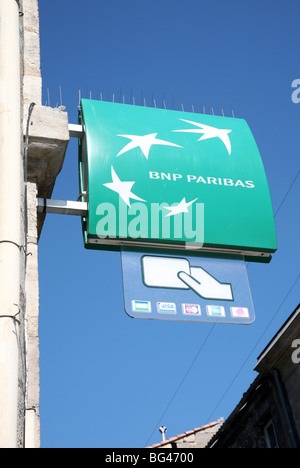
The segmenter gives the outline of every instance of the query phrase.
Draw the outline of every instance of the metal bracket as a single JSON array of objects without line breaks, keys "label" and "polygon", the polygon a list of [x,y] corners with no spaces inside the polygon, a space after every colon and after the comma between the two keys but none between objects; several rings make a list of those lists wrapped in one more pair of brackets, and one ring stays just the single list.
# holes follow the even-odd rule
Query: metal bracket
[{"label": "metal bracket", "polygon": [[85,202],[60,200],[56,200],[41,198],[37,198],[37,211],[41,213],[52,213],[57,214],[72,215],[84,217],[88,217],[88,204]]},{"label": "metal bracket", "polygon": [[[72,215],[84,217],[88,217],[88,205],[86,202],[63,200],[55,200],[43,198],[37,198],[37,211],[40,213],[52,213],[57,214]],[[84,129],[82,125],[72,124],[68,124],[69,136],[76,138],[84,138]]]},{"label": "metal bracket", "polygon": [[82,125],[70,124],[68,124],[69,133],[70,137],[79,138],[83,138],[84,134],[84,130]]}]

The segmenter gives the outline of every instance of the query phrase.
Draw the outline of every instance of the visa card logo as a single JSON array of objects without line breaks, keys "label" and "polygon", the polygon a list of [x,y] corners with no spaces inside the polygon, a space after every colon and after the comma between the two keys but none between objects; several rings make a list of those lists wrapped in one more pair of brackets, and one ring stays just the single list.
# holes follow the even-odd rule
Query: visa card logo
[{"label": "visa card logo", "polygon": [[225,308],[222,306],[216,306],[208,305],[207,308],[207,315],[211,317],[224,317],[226,316],[225,312]]},{"label": "visa card logo", "polygon": [[157,309],[158,313],[172,314],[176,314],[176,305],[175,303],[167,302],[158,302],[157,305]]}]

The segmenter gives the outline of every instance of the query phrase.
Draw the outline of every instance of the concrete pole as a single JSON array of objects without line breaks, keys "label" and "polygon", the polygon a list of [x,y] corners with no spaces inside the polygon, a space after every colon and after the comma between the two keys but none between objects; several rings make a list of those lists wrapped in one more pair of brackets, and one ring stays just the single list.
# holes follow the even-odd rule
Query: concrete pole
[{"label": "concrete pole", "polygon": [[17,0],[0,0],[0,448],[17,448],[18,416],[18,372],[19,350],[19,325],[20,299],[20,265],[22,252],[21,239],[21,185],[22,170],[21,147],[20,62],[19,11],[19,5]]}]

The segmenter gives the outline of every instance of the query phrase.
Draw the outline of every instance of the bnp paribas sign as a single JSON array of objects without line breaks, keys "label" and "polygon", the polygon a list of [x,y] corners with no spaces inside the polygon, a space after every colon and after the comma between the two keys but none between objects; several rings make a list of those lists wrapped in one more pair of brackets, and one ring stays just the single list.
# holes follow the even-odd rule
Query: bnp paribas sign
[{"label": "bnp paribas sign", "polygon": [[117,248],[121,245],[191,249],[213,252],[241,253],[254,258],[268,258],[277,247],[273,212],[267,180],[261,157],[253,136],[245,120],[240,119],[167,110],[88,100],[81,100],[81,122],[84,128],[84,137],[80,142],[80,183],[88,204],[88,217],[83,219],[83,229],[86,248]]}]

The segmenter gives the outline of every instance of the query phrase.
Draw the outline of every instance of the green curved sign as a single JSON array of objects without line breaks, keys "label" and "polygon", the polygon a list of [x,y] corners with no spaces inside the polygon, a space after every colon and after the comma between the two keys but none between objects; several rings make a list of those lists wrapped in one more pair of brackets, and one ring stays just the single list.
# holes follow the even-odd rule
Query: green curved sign
[{"label": "green curved sign", "polygon": [[118,248],[121,244],[145,246],[202,249],[202,251],[238,253],[267,259],[277,248],[273,210],[266,175],[260,154],[253,136],[245,120],[211,115],[207,115],[89,100],[81,100],[81,122],[84,127],[84,137],[80,142],[80,179],[81,191],[85,191],[89,209],[88,217],[82,220],[86,248]]}]

